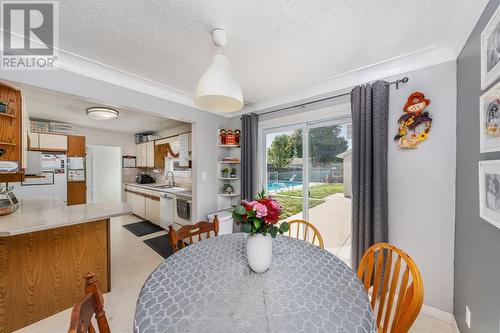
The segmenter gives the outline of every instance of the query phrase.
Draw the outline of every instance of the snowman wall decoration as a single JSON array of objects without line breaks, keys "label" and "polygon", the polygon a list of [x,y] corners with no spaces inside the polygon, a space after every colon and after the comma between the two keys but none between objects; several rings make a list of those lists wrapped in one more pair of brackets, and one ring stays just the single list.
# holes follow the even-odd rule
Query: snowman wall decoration
[{"label": "snowman wall decoration", "polygon": [[399,129],[398,134],[393,138],[401,149],[416,149],[418,145],[427,139],[432,126],[432,119],[428,111],[424,111],[426,107],[430,104],[430,100],[425,98],[424,94],[420,92],[414,92],[409,97],[403,109],[405,114],[400,117],[398,121]]}]

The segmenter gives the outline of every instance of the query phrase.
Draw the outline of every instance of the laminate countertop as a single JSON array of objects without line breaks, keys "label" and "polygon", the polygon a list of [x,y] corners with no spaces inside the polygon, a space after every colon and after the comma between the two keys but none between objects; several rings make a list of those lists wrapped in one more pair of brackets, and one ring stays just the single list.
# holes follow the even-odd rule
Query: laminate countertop
[{"label": "laminate countertop", "polygon": [[127,183],[124,185],[142,188],[159,192],[168,193],[181,196],[188,197],[192,197],[192,192],[191,190],[179,187],[165,187],[168,185],[164,184],[160,184],[156,183],[147,184]]},{"label": "laminate countertop", "polygon": [[5,237],[68,226],[106,219],[118,216],[131,214],[132,210],[128,204],[112,202],[104,203],[96,203],[68,206],[58,197],[35,197],[19,199],[20,207],[15,213],[5,216],[0,216],[0,237]]}]

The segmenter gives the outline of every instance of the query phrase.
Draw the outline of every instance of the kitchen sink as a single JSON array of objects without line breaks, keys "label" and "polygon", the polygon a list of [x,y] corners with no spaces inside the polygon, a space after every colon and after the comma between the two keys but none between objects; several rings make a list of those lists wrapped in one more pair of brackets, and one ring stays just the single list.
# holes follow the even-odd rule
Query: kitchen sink
[{"label": "kitchen sink", "polygon": [[154,188],[158,188],[165,189],[174,188],[174,186],[170,185],[162,185],[158,186],[154,186]]},{"label": "kitchen sink", "polygon": [[158,186],[154,186],[155,189],[168,189],[174,191],[184,191],[185,189],[178,187],[177,187],[170,185],[162,185]]}]

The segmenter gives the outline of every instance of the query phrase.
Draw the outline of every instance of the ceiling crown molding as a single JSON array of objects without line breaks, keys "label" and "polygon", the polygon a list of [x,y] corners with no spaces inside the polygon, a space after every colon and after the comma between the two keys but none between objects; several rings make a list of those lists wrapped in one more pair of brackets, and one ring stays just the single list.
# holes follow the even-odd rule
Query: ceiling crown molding
[{"label": "ceiling crown molding", "polygon": [[[57,68],[119,86],[171,101],[197,109],[193,102],[193,95],[188,93],[128,72],[93,60],[62,49],[58,48],[58,57],[55,65]],[[24,42],[24,37],[10,31],[11,38]],[[37,40],[29,39],[33,42],[38,44]],[[0,28],[2,35],[5,30]],[[0,45],[0,50],[3,50],[3,45]]]},{"label": "ceiling crown molding", "polygon": [[64,50],[59,50],[59,58],[57,62],[57,67],[64,70],[99,80],[119,86],[127,88],[143,93],[171,101],[194,108],[196,108],[193,102],[193,95],[162,84],[120,69],[104,64],[95,61]]},{"label": "ceiling crown molding", "polygon": [[276,97],[246,104],[241,113],[231,113],[233,117],[241,114],[253,112],[262,112],[293,105],[298,103],[326,97],[333,95],[341,91],[347,91],[357,85],[412,71],[445,62],[456,60],[456,55],[452,50],[447,47],[440,47],[434,46],[432,47],[420,50],[375,64],[356,69],[327,79],[316,84],[302,87]]}]

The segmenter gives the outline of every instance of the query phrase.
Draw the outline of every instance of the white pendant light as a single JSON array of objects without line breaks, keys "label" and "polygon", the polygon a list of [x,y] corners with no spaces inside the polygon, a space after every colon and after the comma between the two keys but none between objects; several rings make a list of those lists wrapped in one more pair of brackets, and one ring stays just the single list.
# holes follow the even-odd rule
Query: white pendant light
[{"label": "white pendant light", "polygon": [[108,120],[115,119],[119,118],[119,112],[116,110],[106,107],[91,107],[86,109],[86,112],[89,117],[95,120]]},{"label": "white pendant light", "polygon": [[216,29],[212,31],[212,39],[215,45],[219,47],[219,52],[213,56],[211,65],[202,76],[198,82],[194,100],[195,105],[201,109],[213,112],[232,112],[240,110],[243,106],[243,98],[241,88],[231,69],[228,58],[221,53],[222,47],[226,44],[227,38],[226,32],[222,29]]}]

